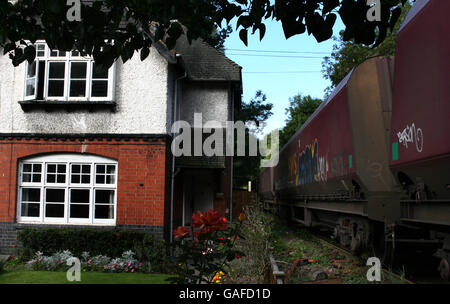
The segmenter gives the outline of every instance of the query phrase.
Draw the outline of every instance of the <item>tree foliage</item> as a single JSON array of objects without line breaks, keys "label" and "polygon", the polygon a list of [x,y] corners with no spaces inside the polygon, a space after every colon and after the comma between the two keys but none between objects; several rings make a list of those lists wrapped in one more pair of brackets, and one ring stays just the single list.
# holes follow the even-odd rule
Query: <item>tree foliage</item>
[{"label": "tree foliage", "polygon": [[290,99],[290,104],[286,111],[287,118],[285,127],[281,130],[280,135],[280,148],[282,148],[289,140],[295,134],[314,112],[320,105],[322,101],[321,99],[312,98],[311,96],[303,96],[299,94]]},{"label": "tree foliage", "polygon": [[339,14],[346,27],[343,38],[346,42],[352,40],[368,45],[379,44],[385,37],[388,30],[392,28],[400,14],[402,6],[406,0],[397,0],[381,1],[381,20],[370,22],[366,16],[369,8],[364,0],[300,0],[296,1],[280,0],[272,1],[266,0],[103,0],[82,2],[81,11],[81,21],[69,22],[66,17],[69,8],[63,0],[20,0],[14,1],[0,0],[0,45],[10,56],[15,66],[26,60],[34,61],[35,51],[33,44],[37,39],[45,39],[52,49],[59,49],[63,51],[78,50],[85,55],[93,55],[98,65],[109,67],[118,57],[127,62],[136,51],[140,51],[141,61],[148,56],[151,44],[161,40],[170,50],[174,47],[177,39],[185,32],[189,41],[201,37],[209,37],[214,30],[230,23],[233,18],[237,18],[237,28],[241,39],[246,45],[248,33],[254,34],[258,29],[260,40],[264,37],[266,29],[264,21],[268,19],[274,19],[281,22],[286,39],[295,35],[305,33],[312,34],[319,43],[332,37],[332,28]]},{"label": "tree foliage", "polygon": [[[253,122],[256,124],[253,128],[253,133],[246,129],[246,139],[247,139],[251,136],[255,137],[255,134],[262,133],[265,123],[273,113],[272,111],[273,104],[266,102],[267,98],[265,94],[260,90],[258,90],[253,98],[248,102],[243,102],[240,110],[235,113],[235,121],[241,121],[247,124]],[[248,181],[253,180],[258,176],[259,177],[261,156],[250,156],[247,152],[246,156],[235,156],[233,164],[233,179],[234,177],[233,185],[236,187],[242,187],[247,185]],[[246,152],[248,150],[249,139],[245,141],[246,146]]]},{"label": "tree foliage", "polygon": [[384,41],[374,48],[365,45],[359,44],[353,39],[346,41],[344,40],[345,33],[341,32],[338,38],[332,37],[338,43],[333,46],[333,51],[330,57],[325,57],[322,63],[322,71],[325,79],[329,79],[332,85],[325,90],[326,95],[329,95],[331,92],[342,80],[350,71],[354,67],[358,65],[367,59],[372,56],[393,56],[395,52],[395,40],[399,29],[408,12],[411,7],[410,3],[406,2],[398,21],[394,27],[393,31],[389,31]]}]

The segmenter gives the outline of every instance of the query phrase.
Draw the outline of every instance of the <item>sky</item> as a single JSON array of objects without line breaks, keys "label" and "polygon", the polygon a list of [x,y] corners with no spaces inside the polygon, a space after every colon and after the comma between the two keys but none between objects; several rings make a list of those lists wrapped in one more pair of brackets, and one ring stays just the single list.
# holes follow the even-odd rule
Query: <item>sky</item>
[{"label": "sky", "polygon": [[[324,89],[331,84],[329,80],[324,79],[321,71],[323,58],[331,54],[335,41],[331,39],[318,43],[313,35],[309,36],[306,31],[304,34],[294,36],[286,40],[280,23],[272,20],[265,20],[266,34],[262,41],[259,40],[259,32],[248,36],[248,46],[246,47],[239,37],[239,31],[235,30],[236,19],[233,24],[233,33],[225,40],[226,56],[242,67],[243,87],[243,101],[248,102],[254,97],[257,90],[262,90],[266,95],[267,101],[273,104],[273,115],[268,121],[263,133],[267,133],[276,128],[282,128],[285,124],[286,117],[285,110],[289,105],[289,99],[298,94],[309,95],[315,98],[324,98]],[[338,17],[333,29],[333,36],[338,36],[339,31],[345,28],[339,17]]]}]

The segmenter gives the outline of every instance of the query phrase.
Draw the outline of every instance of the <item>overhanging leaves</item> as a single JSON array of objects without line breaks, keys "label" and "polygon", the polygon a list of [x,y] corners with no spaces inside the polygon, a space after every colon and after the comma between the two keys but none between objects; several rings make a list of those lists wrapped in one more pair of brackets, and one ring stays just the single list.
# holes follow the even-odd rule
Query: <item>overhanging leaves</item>
[{"label": "overhanging leaves", "polygon": [[[24,51],[27,46],[19,43],[21,40],[33,43],[38,39],[45,39],[50,47],[66,51],[77,49],[83,54],[92,55],[95,49],[96,60],[101,60],[104,65],[110,64],[120,57],[125,61],[130,59],[135,51],[141,51],[141,60],[148,56],[146,49],[149,45],[148,41],[152,36],[152,42],[162,41],[170,49],[174,47],[179,36],[186,32],[189,41],[202,37],[206,39],[211,33],[237,17],[237,27],[241,39],[247,46],[249,30],[252,34],[259,30],[260,40],[264,37],[266,30],[263,20],[270,19],[280,21],[286,38],[303,33],[307,30],[320,42],[328,39],[332,36],[337,10],[346,27],[344,37],[345,41],[352,40],[369,45],[379,44],[383,39],[385,29],[392,29],[406,0],[396,0],[382,1],[381,21],[369,22],[366,17],[367,9],[366,0],[301,0],[296,1],[284,0],[199,0],[192,1],[166,0],[100,0],[83,2],[81,9],[81,22],[69,22],[66,18],[67,11],[70,7],[65,5],[66,1],[56,0],[21,0],[13,4],[6,0],[0,0],[0,46],[10,55],[14,65],[34,59],[30,48]],[[184,32],[179,24],[183,24]]]}]

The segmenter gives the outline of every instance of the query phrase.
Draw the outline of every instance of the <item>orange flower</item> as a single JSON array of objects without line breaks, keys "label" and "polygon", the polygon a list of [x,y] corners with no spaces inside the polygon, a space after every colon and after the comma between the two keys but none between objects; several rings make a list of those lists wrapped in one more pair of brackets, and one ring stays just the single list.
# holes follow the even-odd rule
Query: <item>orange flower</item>
[{"label": "orange flower", "polygon": [[174,233],[175,237],[177,240],[181,239],[185,237],[189,234],[190,230],[186,227],[180,226],[176,229],[175,229],[173,233]]},{"label": "orange flower", "polygon": [[240,213],[240,214],[238,218],[240,222],[241,220],[241,222],[245,220],[245,218],[246,218],[244,213]]}]

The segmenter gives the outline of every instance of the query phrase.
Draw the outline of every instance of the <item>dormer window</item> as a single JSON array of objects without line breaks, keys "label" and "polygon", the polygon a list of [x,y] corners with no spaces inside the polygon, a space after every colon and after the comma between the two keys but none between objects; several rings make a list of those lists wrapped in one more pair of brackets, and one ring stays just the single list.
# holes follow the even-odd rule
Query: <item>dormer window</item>
[{"label": "dormer window", "polygon": [[52,50],[43,42],[36,42],[36,59],[32,64],[26,63],[26,70],[24,96],[24,100],[57,101],[109,101],[113,100],[114,88],[114,76],[115,64],[107,71],[103,71],[97,68],[97,67],[92,57],[84,57],[77,51],[68,52]]}]

